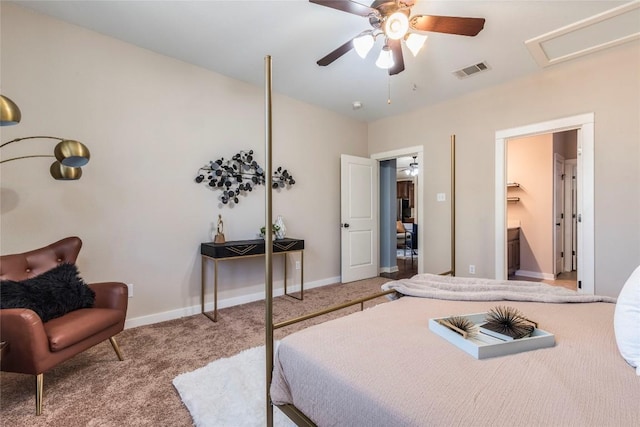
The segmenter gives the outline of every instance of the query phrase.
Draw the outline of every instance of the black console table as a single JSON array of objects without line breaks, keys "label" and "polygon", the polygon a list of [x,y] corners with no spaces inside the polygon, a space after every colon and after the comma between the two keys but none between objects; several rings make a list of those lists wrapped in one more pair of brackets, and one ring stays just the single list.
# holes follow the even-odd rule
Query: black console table
[{"label": "black console table", "polygon": [[[221,261],[260,256],[265,255],[265,243],[263,239],[257,239],[253,240],[231,241],[223,243],[201,243],[202,268],[201,273],[201,313],[205,315],[210,319],[215,322],[217,321],[217,290],[218,262]],[[294,252],[300,252],[301,256],[300,297],[287,293],[287,268],[286,255],[284,258],[284,294],[302,301],[304,288],[303,284],[304,270],[304,240],[291,238],[273,240],[273,254],[284,254]],[[205,304],[205,279],[206,263],[211,260],[214,262],[214,305],[213,316],[205,312],[204,308]]]}]

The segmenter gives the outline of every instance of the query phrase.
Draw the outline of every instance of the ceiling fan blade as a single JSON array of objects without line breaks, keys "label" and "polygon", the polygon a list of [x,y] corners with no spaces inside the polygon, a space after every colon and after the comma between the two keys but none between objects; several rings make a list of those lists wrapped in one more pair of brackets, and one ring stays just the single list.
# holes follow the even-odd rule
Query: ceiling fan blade
[{"label": "ceiling fan blade", "polygon": [[381,5],[390,1],[388,0],[376,0],[369,6],[372,8],[376,9]]},{"label": "ceiling fan blade", "polygon": [[371,14],[376,13],[376,11],[370,7],[362,4],[347,0],[308,0],[312,3],[332,8],[357,15],[365,17],[369,16]]},{"label": "ceiling fan blade", "polygon": [[[393,0],[376,0],[369,6],[372,8],[377,9],[382,5],[386,3],[395,3],[395,1]],[[400,0],[398,6],[403,7],[411,7],[415,4],[415,0]]]},{"label": "ceiling fan blade", "polygon": [[410,18],[410,27],[415,30],[453,34],[469,36],[475,36],[484,28],[485,18],[454,17],[427,15],[417,15]]},{"label": "ceiling fan blade", "polygon": [[393,75],[397,74],[401,72],[405,69],[401,44],[401,40],[389,40],[388,44],[392,52],[394,61],[394,65],[388,70],[389,75]]},{"label": "ceiling fan blade", "polygon": [[326,66],[330,64],[351,50],[353,46],[352,40],[350,40],[345,43],[316,62],[320,66]]}]

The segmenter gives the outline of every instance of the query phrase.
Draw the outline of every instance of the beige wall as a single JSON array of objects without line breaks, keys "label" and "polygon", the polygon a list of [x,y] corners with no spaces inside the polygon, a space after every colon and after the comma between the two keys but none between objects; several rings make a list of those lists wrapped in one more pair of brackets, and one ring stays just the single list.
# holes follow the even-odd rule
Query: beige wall
[{"label": "beige wall", "polygon": [[576,159],[577,155],[577,130],[571,130],[569,131],[553,133],[553,137],[554,151],[561,155],[566,160]]},{"label": "beige wall", "polygon": [[468,265],[476,265],[476,276],[494,277],[495,218],[495,131],[591,112],[595,114],[595,293],[617,296],[625,280],[640,261],[640,107],[640,43],[636,41],[542,70],[528,77],[396,117],[380,120],[369,125],[369,152],[374,153],[423,144],[425,161],[425,184],[422,190],[426,205],[424,230],[426,234],[421,246],[427,271],[437,272],[447,264],[449,211],[435,201],[437,192],[449,190],[449,141],[451,133],[457,136],[456,266],[459,275],[469,276]]},{"label": "beige wall", "polygon": [[507,182],[519,183],[519,187],[508,188],[508,196],[520,197],[518,202],[508,202],[507,207],[507,222],[516,221],[520,223],[520,271],[526,273],[538,273],[553,277],[554,269],[553,230],[553,134],[547,134],[507,141]]},{"label": "beige wall", "polygon": [[[24,116],[20,125],[1,128],[3,142],[20,136],[51,135],[77,139],[87,144],[93,155],[79,182],[58,182],[49,177],[50,159],[22,160],[1,165],[1,250],[3,254],[33,249],[69,235],[79,235],[85,243],[78,264],[86,281],[116,280],[134,284],[134,297],[130,299],[129,319],[171,311],[172,316],[200,303],[200,243],[209,240],[210,227],[220,212],[223,216],[227,240],[255,238],[264,221],[264,188],[253,191],[235,207],[218,205],[217,195],[202,184],[193,183],[198,169],[208,161],[231,156],[239,149],[255,149],[259,163],[264,161],[264,88],[255,87],[3,2],[1,8],[1,63],[2,93],[17,102]],[[367,155],[367,125],[279,95],[274,87],[273,148],[274,166],[283,165],[292,172],[297,182],[292,189],[274,193],[274,215],[283,214],[290,236],[305,238],[305,281],[308,285],[333,283],[339,275],[339,154]],[[227,300],[261,292],[264,280],[263,259],[220,264],[220,299]],[[3,159],[16,155],[51,152],[54,144],[44,139],[13,144],[2,149]],[[255,72],[263,75],[263,58],[255,58]],[[273,271],[276,282],[283,278],[280,266]]]}]

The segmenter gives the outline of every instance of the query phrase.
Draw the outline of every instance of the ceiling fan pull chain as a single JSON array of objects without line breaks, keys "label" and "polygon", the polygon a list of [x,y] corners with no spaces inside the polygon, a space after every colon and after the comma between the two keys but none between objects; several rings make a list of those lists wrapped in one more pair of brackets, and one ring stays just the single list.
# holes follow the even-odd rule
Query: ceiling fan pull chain
[{"label": "ceiling fan pull chain", "polygon": [[387,104],[390,105],[391,103],[391,78],[389,74],[388,77],[388,97]]}]

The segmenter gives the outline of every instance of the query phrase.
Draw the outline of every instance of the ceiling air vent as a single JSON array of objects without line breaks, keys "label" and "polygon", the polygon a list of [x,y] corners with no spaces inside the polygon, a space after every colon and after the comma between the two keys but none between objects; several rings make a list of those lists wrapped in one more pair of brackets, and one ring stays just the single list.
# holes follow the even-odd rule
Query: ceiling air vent
[{"label": "ceiling air vent", "polygon": [[452,73],[459,78],[462,79],[478,73],[489,69],[489,65],[484,61],[455,71]]}]

